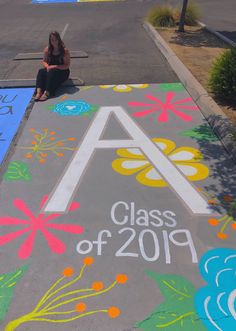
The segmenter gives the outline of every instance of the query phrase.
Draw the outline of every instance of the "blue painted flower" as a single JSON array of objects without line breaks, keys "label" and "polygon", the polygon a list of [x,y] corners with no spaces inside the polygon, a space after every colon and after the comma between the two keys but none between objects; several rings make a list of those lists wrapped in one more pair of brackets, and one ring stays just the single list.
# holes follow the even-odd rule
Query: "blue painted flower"
[{"label": "blue painted flower", "polygon": [[65,100],[65,101],[55,104],[51,110],[56,113],[62,116],[80,116],[87,115],[92,112],[97,110],[99,108],[89,104],[89,103],[83,100]]},{"label": "blue painted flower", "polygon": [[199,289],[196,294],[195,301],[196,308],[199,316],[209,331],[227,331],[236,330],[236,250],[224,248],[219,248],[211,250],[204,254],[200,262],[199,267],[202,276],[207,283],[207,286]]}]

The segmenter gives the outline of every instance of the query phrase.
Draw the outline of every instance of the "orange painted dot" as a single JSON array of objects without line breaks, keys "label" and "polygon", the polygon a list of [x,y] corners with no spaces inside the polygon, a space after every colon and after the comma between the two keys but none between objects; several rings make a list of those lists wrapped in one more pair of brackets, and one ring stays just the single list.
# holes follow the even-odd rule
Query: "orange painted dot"
[{"label": "orange painted dot", "polygon": [[209,219],[208,218],[208,223],[212,226],[216,226],[220,223],[219,222],[217,219],[213,218]]},{"label": "orange painted dot", "polygon": [[119,308],[115,307],[114,305],[112,308],[111,306],[108,310],[108,313],[109,317],[113,318],[117,318],[120,314],[120,312]]},{"label": "orange painted dot", "polygon": [[36,145],[38,143],[36,141],[32,141],[31,143],[32,145]]},{"label": "orange painted dot", "polygon": [[40,153],[41,157],[47,157],[48,154],[46,153],[41,153],[41,155]]},{"label": "orange painted dot", "polygon": [[51,133],[50,131],[50,135],[53,135],[57,132],[52,131]]},{"label": "orange painted dot", "polygon": [[55,140],[56,138],[55,137],[51,137],[50,140]]},{"label": "orange painted dot", "polygon": [[63,142],[59,142],[58,141],[57,146],[63,146],[64,145]]},{"label": "orange painted dot", "polygon": [[57,156],[60,157],[64,156],[64,154],[62,153],[57,153]]},{"label": "orange painted dot", "polygon": [[208,204],[213,205],[217,205],[218,204],[216,200],[210,199],[209,201],[208,199]]},{"label": "orange painted dot", "polygon": [[77,139],[72,137],[67,139],[70,141],[75,141]]},{"label": "orange painted dot", "polygon": [[34,128],[30,128],[29,130],[30,132],[34,132],[36,130]]},{"label": "orange painted dot", "polygon": [[81,303],[76,304],[75,309],[77,312],[84,312],[87,308],[86,304],[83,302],[79,302]]},{"label": "orange painted dot", "polygon": [[34,137],[35,139],[39,139],[40,137],[40,135],[39,134],[35,134]]},{"label": "orange painted dot", "polygon": [[227,239],[228,235],[224,233],[220,232],[218,232],[217,235],[217,237],[223,240]]},{"label": "orange painted dot", "polygon": [[26,156],[24,157],[28,158],[32,158],[32,154],[30,153],[28,153],[24,155]]},{"label": "orange painted dot", "polygon": [[125,274],[118,274],[116,277],[117,282],[121,284],[123,284],[127,282],[128,278]]},{"label": "orange painted dot", "polygon": [[45,164],[46,160],[41,158],[39,161],[39,163],[43,164],[44,162]]},{"label": "orange painted dot", "polygon": [[104,288],[104,284],[102,282],[98,281],[97,281],[93,283],[92,286],[93,290],[95,291],[99,291],[103,289]]},{"label": "orange painted dot", "polygon": [[84,264],[88,266],[92,264],[93,264],[94,260],[93,257],[88,256],[83,259]]},{"label": "orange painted dot", "polygon": [[71,267],[66,267],[63,271],[63,273],[62,271],[63,276],[68,277],[72,276],[74,273],[74,269]]},{"label": "orange painted dot", "polygon": [[229,202],[233,201],[233,197],[229,195],[226,195],[223,197],[224,201]]},{"label": "orange painted dot", "polygon": [[231,226],[233,230],[236,230],[236,222],[234,223],[232,223]]}]

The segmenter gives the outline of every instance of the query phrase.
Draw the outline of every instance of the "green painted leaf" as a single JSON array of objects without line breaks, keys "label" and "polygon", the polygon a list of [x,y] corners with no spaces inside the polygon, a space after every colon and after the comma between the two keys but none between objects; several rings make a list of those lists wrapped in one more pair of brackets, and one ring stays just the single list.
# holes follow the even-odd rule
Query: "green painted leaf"
[{"label": "green painted leaf", "polygon": [[29,171],[29,168],[27,164],[21,161],[13,161],[9,163],[7,170],[4,174],[3,177],[6,181],[16,181],[21,180],[26,181],[30,181],[32,177]]},{"label": "green painted leaf", "polygon": [[163,84],[159,84],[158,86],[158,90],[160,91],[167,92],[171,91],[169,92],[180,92],[185,90],[184,86],[180,83],[165,83]]},{"label": "green painted leaf", "polygon": [[155,281],[164,297],[164,302],[157,306],[153,312],[144,320],[136,324],[137,327],[146,331],[164,330],[171,331],[202,331],[206,330],[198,316],[194,304],[194,296],[196,291],[193,285],[188,280],[181,276],[165,274],[166,275],[160,275],[152,271],[146,271],[147,275],[151,277]]},{"label": "green painted leaf", "polygon": [[13,272],[1,275],[0,276],[0,321],[4,319],[7,312],[13,296],[13,292],[15,287],[17,283],[21,278],[28,267],[24,266],[17,269]]},{"label": "green painted leaf", "polygon": [[183,277],[176,275],[169,274],[159,275],[152,271],[146,271],[146,274],[154,280],[155,280],[160,289],[161,292],[166,299],[181,301],[187,299],[191,299],[194,295],[196,290],[195,289],[193,285],[188,280]]},{"label": "green painted leaf", "polygon": [[206,124],[204,124],[199,126],[198,126],[190,130],[182,131],[180,134],[180,135],[192,138],[198,141],[209,141],[214,142],[218,140],[217,136],[213,133],[212,129]]}]

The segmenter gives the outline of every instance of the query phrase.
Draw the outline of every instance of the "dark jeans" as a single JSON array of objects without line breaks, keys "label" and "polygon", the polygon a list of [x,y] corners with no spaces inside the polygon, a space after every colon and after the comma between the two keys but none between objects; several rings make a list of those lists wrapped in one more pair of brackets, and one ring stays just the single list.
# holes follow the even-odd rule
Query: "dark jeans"
[{"label": "dark jeans", "polygon": [[58,87],[65,81],[69,78],[70,73],[69,69],[65,70],[53,69],[49,71],[48,71],[44,68],[40,69],[39,69],[36,80],[36,89],[41,88],[43,93],[46,89],[50,94],[51,95],[55,95],[55,92]]}]

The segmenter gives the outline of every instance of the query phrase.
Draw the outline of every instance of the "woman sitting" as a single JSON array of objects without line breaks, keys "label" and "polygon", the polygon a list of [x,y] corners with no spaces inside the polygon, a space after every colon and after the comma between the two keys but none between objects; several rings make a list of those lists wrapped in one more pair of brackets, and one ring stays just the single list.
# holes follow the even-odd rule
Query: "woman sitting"
[{"label": "woman sitting", "polygon": [[49,44],[44,50],[43,64],[44,68],[40,69],[38,72],[36,82],[36,94],[34,98],[35,101],[45,101],[50,97],[55,95],[56,89],[65,81],[69,78],[70,70],[69,71],[70,61],[70,54],[68,50],[65,46],[58,32],[54,31],[49,34]]}]

